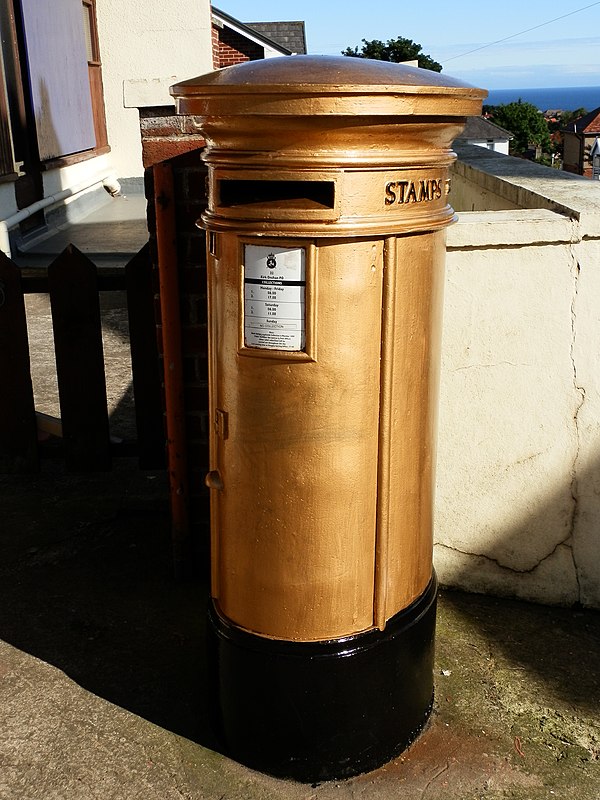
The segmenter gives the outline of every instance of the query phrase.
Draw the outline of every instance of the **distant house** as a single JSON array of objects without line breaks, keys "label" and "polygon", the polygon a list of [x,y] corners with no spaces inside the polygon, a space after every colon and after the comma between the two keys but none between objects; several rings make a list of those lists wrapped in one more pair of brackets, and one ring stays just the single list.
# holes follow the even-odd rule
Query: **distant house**
[{"label": "distant house", "polygon": [[213,59],[215,67],[220,68],[244,62],[282,56],[287,56],[305,52],[304,22],[283,22],[243,23],[213,6],[212,12]]},{"label": "distant house", "polygon": [[307,53],[305,27],[304,21],[284,21],[282,22],[247,22],[247,26],[267,37],[271,40],[287,48],[294,55]]},{"label": "distant house", "polygon": [[596,180],[600,180],[600,138],[597,137],[591,149],[590,154],[590,158],[592,165],[592,178]]},{"label": "distant house", "polygon": [[588,177],[593,177],[593,165],[591,152],[600,134],[600,108],[597,108],[584,116],[572,122],[563,130],[564,144],[563,170]]},{"label": "distant house", "polygon": [[483,117],[468,117],[464,132],[455,140],[461,143],[474,145],[486,148],[507,155],[509,154],[509,142],[514,138],[511,133]]}]

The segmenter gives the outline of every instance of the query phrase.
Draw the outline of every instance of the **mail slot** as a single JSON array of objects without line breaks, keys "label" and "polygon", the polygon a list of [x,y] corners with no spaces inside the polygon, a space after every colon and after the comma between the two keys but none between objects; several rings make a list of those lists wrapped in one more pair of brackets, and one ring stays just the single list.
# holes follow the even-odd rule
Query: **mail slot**
[{"label": "mail slot", "polygon": [[219,188],[220,206],[231,207],[243,205],[261,205],[265,208],[271,207],[276,203],[280,208],[284,206],[298,210],[304,210],[308,208],[334,208],[335,183],[331,181],[309,181],[243,180],[227,179],[219,182]]},{"label": "mail slot", "polygon": [[449,204],[451,145],[470,115],[479,114],[485,92],[443,75],[406,66],[354,58],[301,56],[244,63],[173,86],[179,113],[195,115],[208,143],[203,156],[209,168],[209,203],[201,221],[208,234],[208,269],[211,433],[211,603],[209,629],[216,725],[228,754],[255,768],[305,781],[345,777],[377,767],[408,747],[424,726],[432,707],[436,581],[432,566],[432,522],[436,415],[446,228],[455,217]]}]

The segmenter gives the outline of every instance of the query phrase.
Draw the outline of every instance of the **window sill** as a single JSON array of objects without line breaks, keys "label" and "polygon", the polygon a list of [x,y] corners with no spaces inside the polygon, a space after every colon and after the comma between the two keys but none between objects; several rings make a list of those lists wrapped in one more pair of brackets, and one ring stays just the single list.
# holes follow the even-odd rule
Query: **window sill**
[{"label": "window sill", "polygon": [[42,170],[45,171],[65,167],[103,155],[111,151],[110,145],[107,145],[102,147],[52,159],[44,161],[41,166]]}]

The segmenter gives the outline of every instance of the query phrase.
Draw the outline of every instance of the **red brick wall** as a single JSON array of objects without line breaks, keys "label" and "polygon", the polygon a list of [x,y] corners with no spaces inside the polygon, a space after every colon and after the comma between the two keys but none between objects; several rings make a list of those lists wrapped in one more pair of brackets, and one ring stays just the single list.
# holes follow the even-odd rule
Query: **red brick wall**
[{"label": "red brick wall", "polygon": [[[217,68],[229,66],[247,61],[258,60],[264,58],[264,48],[236,32],[225,26],[219,28],[213,25],[213,58]],[[215,55],[215,41],[214,43],[215,29],[217,33],[217,43],[218,49]]]},{"label": "red brick wall", "polygon": [[220,67],[219,44],[219,28],[213,24],[212,27],[212,51],[213,67],[216,69]]},{"label": "red brick wall", "polygon": [[204,140],[192,118],[175,114],[175,109],[169,106],[156,108],[140,108],[140,122],[142,145],[143,167],[148,168],[155,164],[189,152],[201,149],[205,144]]},{"label": "red brick wall", "polygon": [[[191,118],[176,115],[173,107],[140,109],[140,121],[145,171],[145,185],[148,202],[148,223],[153,260],[156,267],[156,230],[154,210],[154,187],[152,166],[157,163],[167,161],[172,165],[175,185],[176,237],[175,244],[179,278],[186,437],[189,475],[189,507],[192,530],[192,546],[205,557],[208,551],[208,526],[209,518],[208,491],[203,484],[208,467],[208,398],[206,268],[205,233],[195,225],[206,204],[206,182],[207,170],[199,157],[204,141]],[[159,343],[161,348],[160,300],[157,279],[155,301]]]}]

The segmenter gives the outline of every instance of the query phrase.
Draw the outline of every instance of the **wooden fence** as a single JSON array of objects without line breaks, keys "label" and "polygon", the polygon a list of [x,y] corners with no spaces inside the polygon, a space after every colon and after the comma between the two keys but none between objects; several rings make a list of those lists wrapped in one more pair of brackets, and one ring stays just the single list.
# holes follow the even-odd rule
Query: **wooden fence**
[{"label": "wooden fence", "polygon": [[[49,453],[63,455],[69,471],[109,470],[114,456],[137,454],[141,469],[157,469],[165,466],[165,443],[161,385],[154,310],[154,295],[149,249],[147,244],[123,269],[98,269],[89,259],[71,245],[45,270],[38,269],[22,270],[0,252],[0,473],[25,473],[38,471],[40,458]],[[100,309],[100,292],[126,290],[137,438],[117,445],[110,437]],[[38,425],[32,385],[24,295],[28,293],[48,293],[50,298],[62,436],[49,447],[38,442]]]}]

